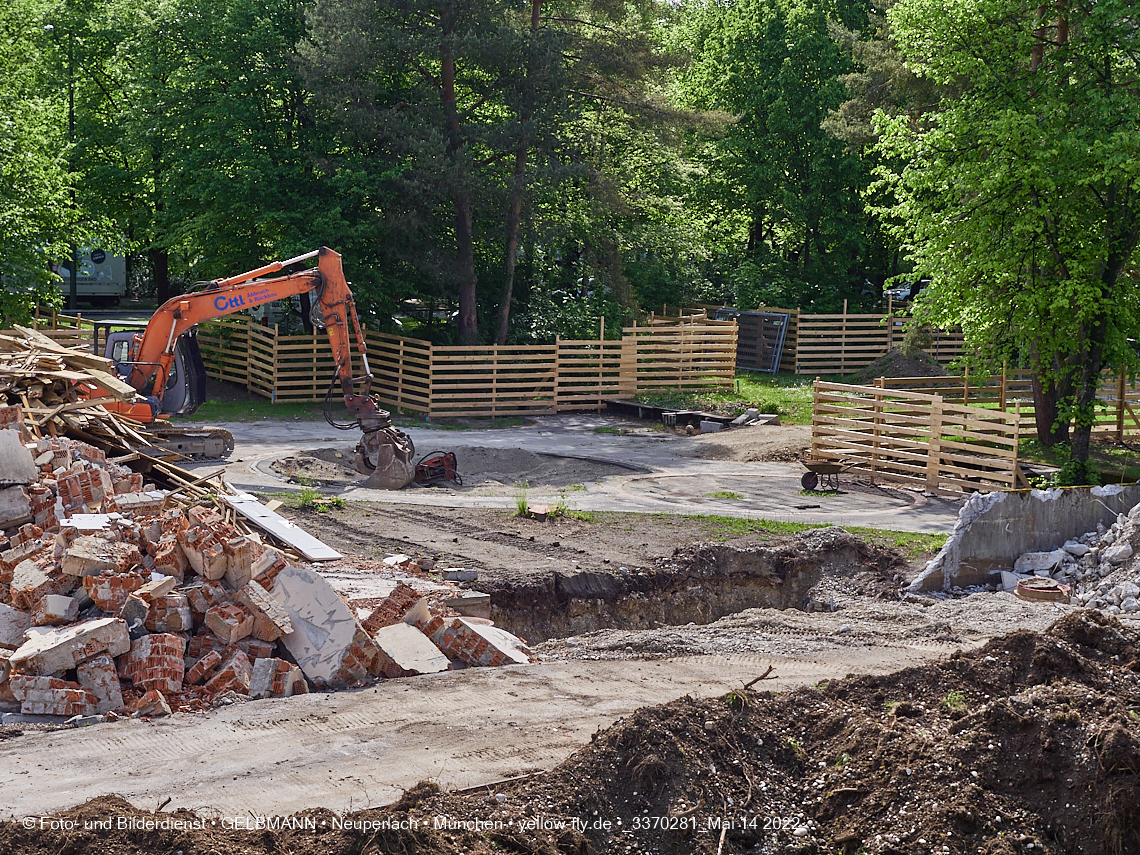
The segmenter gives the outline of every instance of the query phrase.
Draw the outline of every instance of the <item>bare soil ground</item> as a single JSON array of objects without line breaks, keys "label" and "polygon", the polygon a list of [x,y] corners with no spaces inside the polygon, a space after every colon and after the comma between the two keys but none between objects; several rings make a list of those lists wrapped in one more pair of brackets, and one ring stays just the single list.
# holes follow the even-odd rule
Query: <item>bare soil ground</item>
[{"label": "bare soil ground", "polygon": [[[586,678],[590,669],[648,669],[666,681],[671,663],[733,661],[740,687],[713,698],[684,697],[655,707],[627,698],[619,719],[554,768],[467,791],[442,792],[434,783],[420,783],[391,805],[341,816],[316,805],[294,817],[301,828],[232,829],[209,812],[143,811],[116,797],[100,798],[42,821],[0,822],[0,855],[168,853],[172,855],[317,855],[572,853],[924,853],[1140,853],[1140,634],[1135,625],[1066,607],[1024,603],[1009,595],[981,593],[948,600],[905,598],[899,592],[927,555],[900,555],[884,541],[864,542],[834,527],[790,535],[779,527],[709,518],[609,513],[541,522],[500,511],[352,503],[342,511],[289,511],[299,524],[355,559],[367,572],[382,553],[401,552],[480,571],[472,587],[491,594],[495,623],[527,636],[547,664]],[[689,448],[733,455],[786,453],[804,440],[802,430],[776,443],[742,432],[701,438]],[[812,662],[815,684],[775,693],[765,663]],[[553,715],[560,703],[559,687],[535,684]],[[884,675],[884,662],[913,662],[915,666]],[[109,816],[127,818],[110,829],[93,824]],[[499,748],[512,730],[486,732]],[[298,762],[322,749],[298,744]],[[431,731],[446,743],[448,725]]]},{"label": "bare soil ground", "polygon": [[[1140,635],[1097,613],[1078,611],[1041,632],[1020,631],[938,662],[880,677],[853,676],[778,695],[764,691],[762,681],[715,699],[687,698],[638,711],[604,731],[554,770],[470,792],[444,794],[433,783],[419,785],[385,808],[340,817],[316,808],[299,816],[313,822],[308,829],[235,832],[210,827],[208,815],[140,811],[118,799],[100,799],[56,816],[54,829],[11,822],[0,825],[0,853],[28,855],[166,852],[265,855],[272,853],[524,853],[858,853],[1130,853],[1140,851],[1140,741],[1135,723],[1140,700]],[[133,820],[135,829],[85,830],[83,824],[114,814]],[[146,828],[165,821],[183,828]]]}]

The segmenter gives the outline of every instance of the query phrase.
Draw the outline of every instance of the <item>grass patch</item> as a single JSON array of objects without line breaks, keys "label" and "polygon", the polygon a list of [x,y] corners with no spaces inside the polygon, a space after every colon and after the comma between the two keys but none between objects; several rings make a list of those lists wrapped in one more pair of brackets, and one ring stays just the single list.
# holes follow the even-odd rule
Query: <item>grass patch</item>
[{"label": "grass patch", "polygon": [[311,509],[322,513],[334,509],[343,509],[346,504],[344,499],[339,497],[324,497],[317,490],[310,488],[304,488],[298,495],[298,508]]},{"label": "grass patch", "polygon": [[905,556],[909,562],[938,552],[946,542],[948,535],[940,533],[921,533],[886,530],[855,526],[844,526],[846,530],[872,545],[893,548]]},{"label": "grass patch", "polygon": [[[641,514],[616,511],[592,511],[568,510],[565,517],[587,523],[610,525],[628,531],[635,530],[643,519],[670,523],[679,519],[693,522],[701,528],[702,535],[712,540],[723,541],[746,535],[787,536],[814,529],[827,528],[827,523],[804,523],[742,518],[723,515],[677,515],[666,513]],[[945,542],[949,535],[938,533],[919,533],[854,526],[842,526],[845,530],[872,545],[893,548],[912,561],[937,552]],[[525,499],[525,491],[516,493],[516,508],[520,499]]]},{"label": "grass patch", "polygon": [[622,435],[626,432],[621,428],[610,426],[599,426],[594,428],[593,432],[596,434],[613,435]]},{"label": "grass patch", "polygon": [[568,511],[566,515],[568,518],[577,520],[581,522],[590,523],[598,523],[603,522],[602,512],[586,511]]},{"label": "grass patch", "polygon": [[244,422],[260,420],[318,420],[322,418],[320,401],[304,402],[294,402],[274,404],[264,398],[251,398],[247,400],[229,401],[205,401],[193,415],[172,419],[172,424],[177,424],[180,419],[199,422]]},{"label": "grass patch", "polygon": [[801,489],[797,494],[804,496],[816,497],[833,498],[843,494],[839,491],[833,490],[813,490]]},{"label": "grass patch", "polygon": [[346,501],[340,497],[324,497],[318,490],[308,487],[297,492],[274,491],[270,492],[258,492],[257,496],[265,502],[275,499],[281,502],[283,506],[293,509],[305,509],[323,512],[334,509],[338,510],[347,507]]},{"label": "grass patch", "polygon": [[526,481],[516,485],[514,498],[516,511],[516,516],[523,517],[527,517],[529,513],[528,488],[529,486]]},{"label": "grass patch", "polygon": [[706,495],[708,498],[714,498],[736,500],[740,500],[744,498],[742,495],[734,492],[726,491],[719,491],[707,494]]},{"label": "grass patch", "polygon": [[812,408],[812,378],[792,375],[774,375],[744,370],[737,373],[733,389],[675,390],[638,394],[635,398],[639,403],[680,410],[687,409],[726,414],[738,413],[749,407],[757,408],[763,413],[778,413],[785,424],[810,424]]}]

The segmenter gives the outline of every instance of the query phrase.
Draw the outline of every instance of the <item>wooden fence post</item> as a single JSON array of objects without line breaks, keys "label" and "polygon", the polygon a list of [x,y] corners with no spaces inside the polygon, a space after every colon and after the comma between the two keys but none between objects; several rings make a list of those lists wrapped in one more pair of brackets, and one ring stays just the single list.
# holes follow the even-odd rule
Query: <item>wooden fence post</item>
[{"label": "wooden fence post", "polygon": [[[871,476],[872,485],[875,483],[875,475],[879,467],[879,455],[881,431],[883,420],[883,392],[876,392],[874,396],[874,407],[872,453]],[[878,388],[882,388],[882,378],[878,378]]]},{"label": "wooden fence post", "polygon": [[434,394],[435,390],[434,379],[434,343],[429,342],[427,350],[427,419],[429,422],[435,411],[435,399]]},{"label": "wooden fence post", "polygon": [[819,392],[818,387],[821,379],[817,376],[813,382],[813,408],[811,454],[812,459],[817,459],[817,447],[820,445],[819,440],[819,429],[817,421],[817,417],[819,404]]},{"label": "wooden fence post", "polygon": [[941,395],[934,395],[931,402],[930,421],[930,433],[928,447],[928,455],[926,481],[927,491],[933,493],[937,491],[939,482],[941,462],[940,453],[941,435],[942,431],[943,399]]},{"label": "wooden fence post", "polygon": [[1125,379],[1126,371],[1126,366],[1121,365],[1118,371],[1117,396],[1117,409],[1116,442],[1123,442],[1124,438],[1124,422],[1126,395],[1126,383]]},{"label": "wooden fence post", "polygon": [[843,307],[843,314],[841,322],[841,340],[840,371],[841,374],[846,374],[846,357],[847,335],[847,321],[848,301],[844,298]]},{"label": "wooden fence post", "polygon": [[279,333],[279,325],[275,324],[273,328],[273,362],[271,389],[271,403],[275,404],[277,402],[278,384],[278,375],[279,355],[278,351]]},{"label": "wooden fence post", "polygon": [[963,405],[968,405],[969,401],[969,366],[967,365],[964,371],[963,382],[963,394],[962,401]]},{"label": "wooden fence post", "polygon": [[999,395],[1000,401],[1000,408],[1003,412],[1007,411],[1007,363],[1003,359],[1001,375],[1001,386]]},{"label": "wooden fence post", "polygon": [[253,389],[252,381],[253,353],[253,327],[254,325],[252,316],[246,316],[246,337],[247,341],[246,354],[246,362],[245,371],[247,392],[252,393]]}]

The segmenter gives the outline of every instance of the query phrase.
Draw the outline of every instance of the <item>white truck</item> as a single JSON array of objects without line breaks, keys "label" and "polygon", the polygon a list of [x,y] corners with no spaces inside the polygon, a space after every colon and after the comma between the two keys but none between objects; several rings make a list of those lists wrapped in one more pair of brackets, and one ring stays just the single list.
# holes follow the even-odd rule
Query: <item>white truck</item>
[{"label": "white truck", "polygon": [[[77,300],[95,306],[117,306],[126,294],[127,274],[125,257],[114,255],[100,248],[79,249],[77,272]],[[66,299],[70,292],[71,262],[69,258],[53,268],[62,279],[59,286]]]}]

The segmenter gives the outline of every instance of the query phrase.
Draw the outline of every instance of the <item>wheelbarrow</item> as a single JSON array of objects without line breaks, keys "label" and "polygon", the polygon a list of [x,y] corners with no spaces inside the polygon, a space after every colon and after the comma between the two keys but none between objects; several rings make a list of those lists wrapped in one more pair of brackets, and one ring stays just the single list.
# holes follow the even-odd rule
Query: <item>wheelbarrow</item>
[{"label": "wheelbarrow", "polygon": [[851,469],[864,465],[865,461],[859,460],[842,460],[838,461],[803,458],[800,461],[809,471],[801,477],[801,487],[806,490],[820,490],[837,492],[839,489],[839,475]]}]

